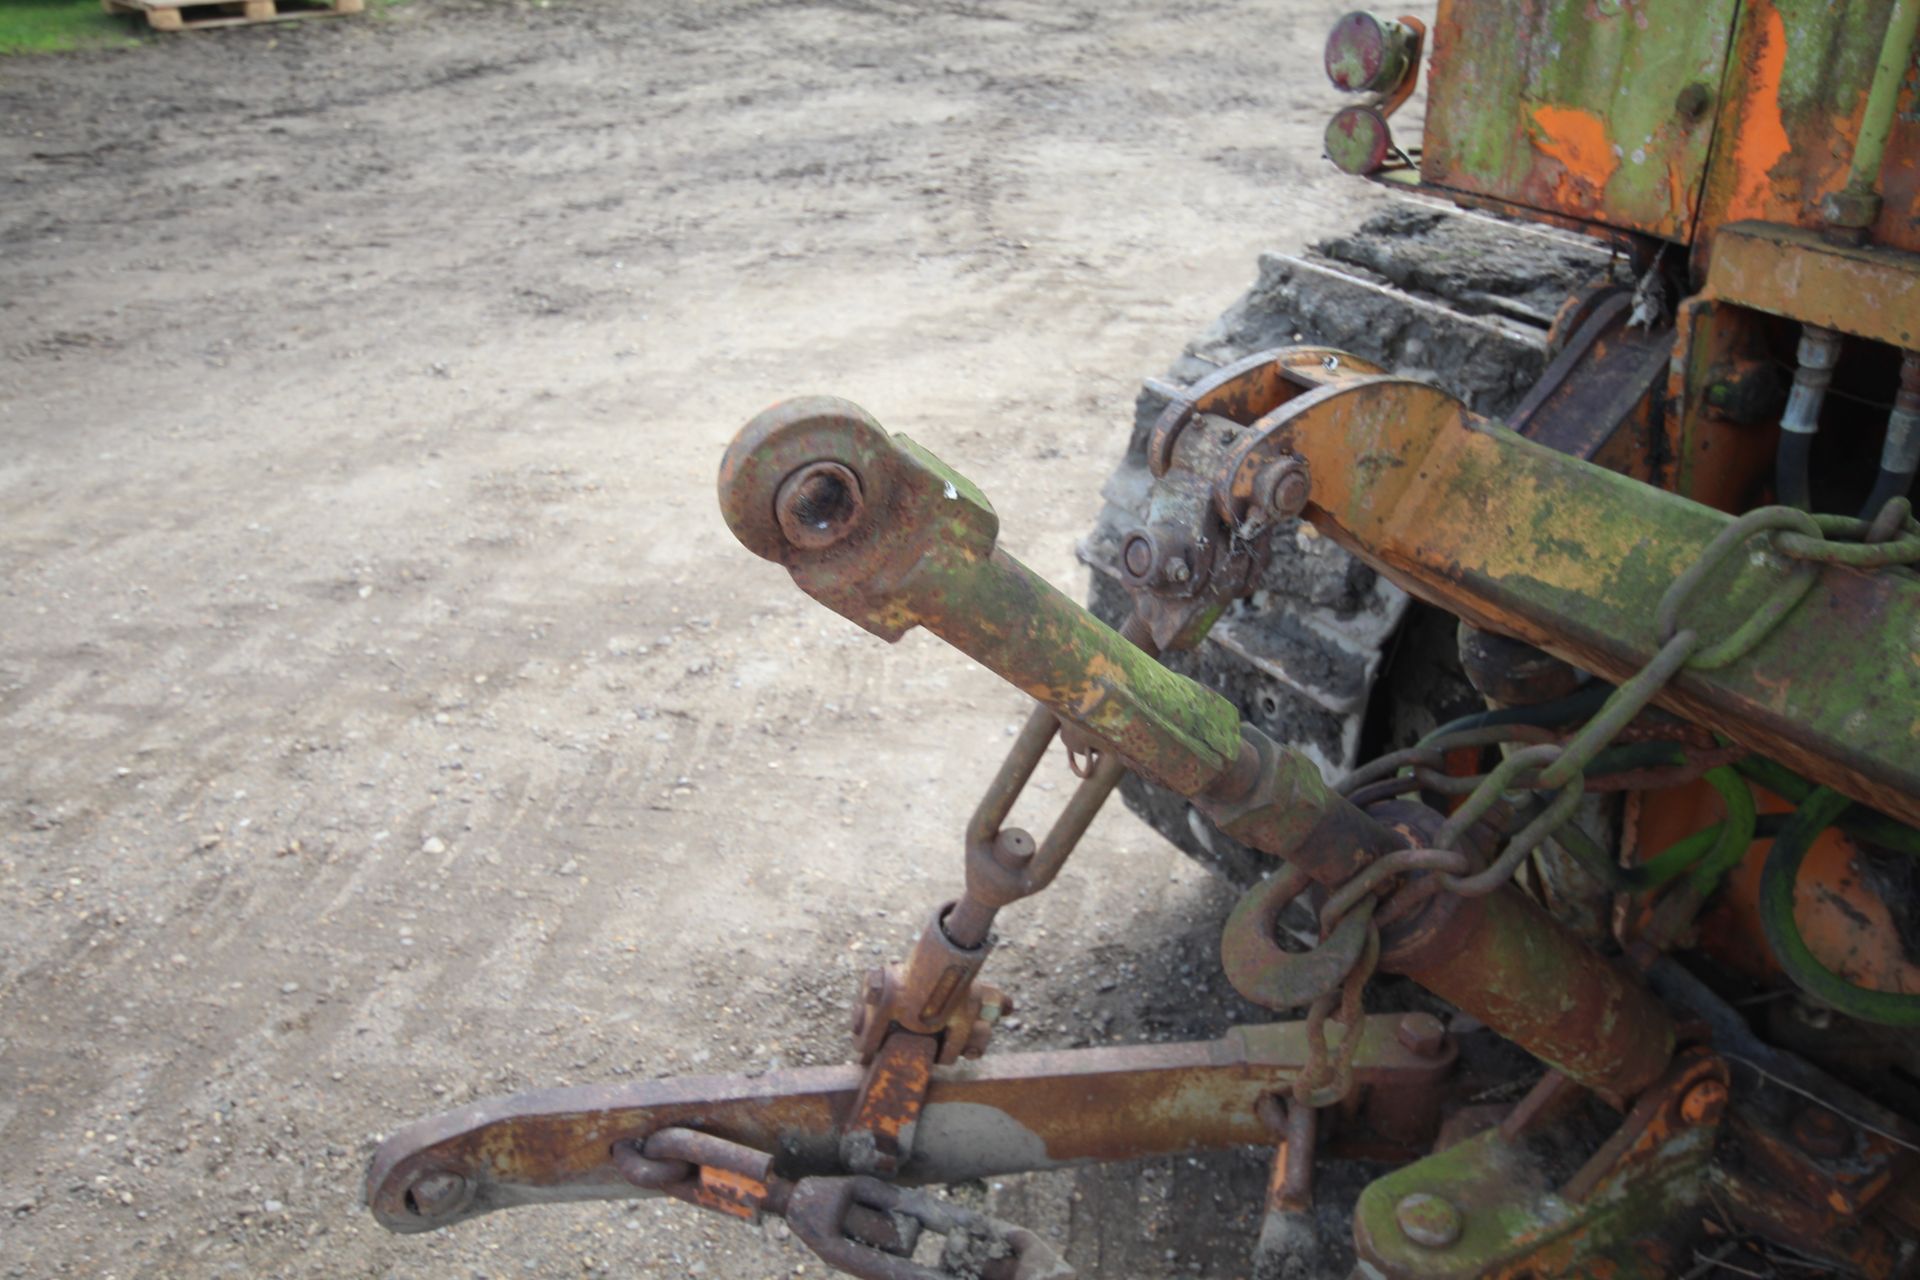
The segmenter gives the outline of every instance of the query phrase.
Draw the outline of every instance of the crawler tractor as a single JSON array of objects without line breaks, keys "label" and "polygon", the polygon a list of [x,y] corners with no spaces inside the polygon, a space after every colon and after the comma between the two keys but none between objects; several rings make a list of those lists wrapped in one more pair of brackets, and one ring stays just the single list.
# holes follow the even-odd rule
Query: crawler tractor
[{"label": "crawler tractor", "polygon": [[[1051,1241],[928,1188],[1021,1171],[1239,1148],[1272,1150],[1259,1230],[1237,1247],[1257,1276],[1438,1277],[1916,1275],[1920,1264],[1920,536],[1909,501],[1920,453],[1920,102],[1914,79],[1919,0],[1441,0],[1434,23],[1350,13],[1328,37],[1330,162],[1401,193],[1381,215],[1303,256],[1264,259],[1256,286],[1139,397],[1135,429],[1082,555],[1094,572],[1089,612],[997,547],[998,517],[976,484],[844,400],[784,402],[744,427],[722,461],[719,498],[733,532],[818,601],[887,641],[923,626],[1029,694],[1036,706],[964,832],[960,896],[930,909],[917,945],[858,992],[853,1061],[844,1067],[556,1089],[473,1106],[395,1132],[369,1170],[369,1205],[390,1229],[427,1231],[510,1206],[659,1194],[744,1219],[777,1214],[832,1269],[887,1280],[1069,1276]],[[1213,1040],[1017,1054],[990,1045],[1008,998],[983,980],[999,912],[1045,889],[1114,790],[1171,840],[1243,888],[1219,940],[1225,978],[1275,1018]],[[1042,839],[1005,825],[1017,795],[1057,740],[1083,779]],[[1417,147],[1397,112],[1420,86],[1427,100]]]}]

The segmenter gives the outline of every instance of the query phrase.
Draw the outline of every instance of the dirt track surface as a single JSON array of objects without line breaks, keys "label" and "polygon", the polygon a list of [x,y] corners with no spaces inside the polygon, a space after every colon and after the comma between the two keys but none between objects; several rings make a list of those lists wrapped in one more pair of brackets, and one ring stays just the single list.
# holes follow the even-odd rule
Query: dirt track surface
[{"label": "dirt track surface", "polygon": [[[716,458],[735,428],[772,399],[818,389],[849,396],[981,481],[1002,514],[1004,545],[1074,593],[1085,585],[1071,552],[1127,428],[1136,378],[1158,369],[1251,278],[1255,253],[1336,230],[1373,198],[1318,158],[1332,97],[1316,64],[1335,3],[1107,4],[417,4],[381,16],[167,38],[128,53],[0,63],[0,1167],[0,1276],[819,1276],[822,1267],[775,1224],[754,1232],[662,1201],[515,1211],[430,1237],[388,1237],[357,1203],[372,1140],[410,1118],[524,1087],[843,1060],[845,1007],[865,966],[901,954],[929,908],[958,884],[961,825],[1023,713],[1022,698],[922,635],[890,649],[815,605],[728,536],[712,498]],[[1212,994],[1220,891],[1116,808],[1045,897],[1008,912],[990,975],[1024,999],[1015,1049],[1215,1032],[1241,1011]],[[1258,1152],[1096,1176],[1006,1180],[993,1203],[1071,1240],[1086,1275],[1244,1275],[1262,1169]],[[1217,1196],[1244,1236],[1192,1230],[1190,1207]],[[1070,779],[1054,760],[1035,799],[1057,801]]]}]

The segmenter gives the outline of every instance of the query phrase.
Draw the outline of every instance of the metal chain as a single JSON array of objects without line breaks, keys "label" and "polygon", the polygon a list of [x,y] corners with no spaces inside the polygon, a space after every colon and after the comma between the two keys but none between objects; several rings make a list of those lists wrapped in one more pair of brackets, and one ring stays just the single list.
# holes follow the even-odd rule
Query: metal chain
[{"label": "metal chain", "polygon": [[1838,515],[1811,515],[1820,532],[1814,535],[1789,532],[1778,535],[1774,541],[1782,553],[1797,560],[1819,563],[1835,563],[1864,568],[1920,563],[1920,522],[1914,518],[1910,501],[1903,496],[1889,500],[1871,522]]},{"label": "metal chain", "polygon": [[[1809,593],[1824,563],[1860,566],[1920,562],[1920,522],[1914,521],[1906,498],[1893,499],[1872,523],[1836,516],[1817,516],[1783,506],[1759,508],[1732,521],[1705,547],[1696,562],[1674,580],[1656,606],[1655,629],[1662,646],[1648,663],[1615,690],[1591,719],[1564,744],[1534,744],[1513,752],[1479,781],[1432,842],[1438,850],[1457,850],[1463,837],[1510,790],[1523,786],[1555,791],[1545,809],[1512,838],[1491,865],[1471,875],[1440,869],[1435,876],[1446,890],[1463,896],[1485,896],[1506,883],[1530,854],[1570,820],[1584,792],[1584,770],[1675,676],[1685,670],[1716,670],[1739,660],[1763,642]],[[1724,564],[1744,552],[1749,538],[1773,532],[1773,544],[1794,563],[1785,577],[1729,635],[1710,645],[1696,628],[1681,625],[1682,611]],[[1334,918],[1395,873],[1368,868],[1356,893],[1339,893],[1327,904]],[[1381,780],[1378,769],[1355,776],[1377,786]],[[1878,540],[1865,543],[1832,542],[1828,539],[1854,536]],[[1407,858],[1406,870],[1426,859]]]},{"label": "metal chain", "polygon": [[[1363,1000],[1365,988],[1378,964],[1381,947],[1378,926],[1369,925],[1365,949],[1336,992],[1330,992],[1313,1001],[1306,1022],[1309,1052],[1291,1091],[1299,1105],[1315,1108],[1333,1105],[1343,1100],[1353,1088],[1355,1062],[1363,1031]],[[1330,1053],[1325,1026],[1330,1017],[1346,1028],[1337,1050]]]},{"label": "metal chain", "polygon": [[[1433,873],[1398,890],[1378,910],[1369,927],[1368,945],[1338,990],[1339,1014],[1333,1015],[1335,992],[1315,1000],[1308,1017],[1309,1056],[1293,1094],[1303,1105],[1330,1106],[1350,1090],[1361,994],[1379,958],[1379,930],[1443,890],[1464,897],[1486,896],[1504,886],[1537,848],[1567,825],[1585,793],[1585,770],[1681,671],[1721,669],[1751,653],[1807,597],[1826,563],[1863,568],[1920,563],[1920,527],[1906,498],[1895,498],[1870,522],[1777,506],[1755,509],[1728,524],[1664,593],[1654,613],[1659,649],[1639,671],[1618,686],[1589,720],[1565,742],[1539,741],[1541,732],[1522,725],[1489,726],[1378,759],[1350,773],[1336,788],[1358,805],[1421,788],[1468,795],[1437,833],[1431,847],[1404,848],[1374,861],[1330,895],[1319,916],[1323,938],[1362,902],[1378,895],[1386,885],[1416,870]],[[1767,532],[1780,555],[1792,562],[1786,575],[1730,634],[1710,644],[1696,628],[1681,625],[1683,609],[1729,560],[1744,553],[1748,539]],[[1547,803],[1483,870],[1473,871],[1460,843],[1513,789],[1551,790]],[[1529,741],[1482,777],[1457,780],[1438,773],[1448,749]],[[1350,1029],[1330,1060],[1325,1025],[1331,1015]]]},{"label": "metal chain", "polygon": [[[864,1280],[1071,1280],[1072,1273],[1040,1238],[1024,1229],[950,1203],[922,1190],[903,1188],[863,1176],[810,1176],[791,1181],[776,1173],[771,1154],[719,1136],[681,1127],[668,1127],[643,1139],[617,1141],[612,1148],[613,1165],[632,1185],[732,1216],[756,1221],[761,1213],[785,1217],[796,1237],[832,1268]],[[915,1261],[921,1235],[930,1230],[947,1239],[938,1266]]]}]

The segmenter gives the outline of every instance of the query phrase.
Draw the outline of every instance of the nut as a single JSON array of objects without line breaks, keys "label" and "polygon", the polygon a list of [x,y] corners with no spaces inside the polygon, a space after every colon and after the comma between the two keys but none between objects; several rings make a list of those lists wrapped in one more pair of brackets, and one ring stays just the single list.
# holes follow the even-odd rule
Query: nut
[{"label": "nut", "polygon": [[1308,502],[1311,490],[1310,473],[1305,460],[1290,456],[1275,461],[1260,471],[1254,480],[1253,497],[1272,519],[1284,520],[1296,518]]},{"label": "nut", "polygon": [[1821,215],[1827,223],[1836,228],[1863,230],[1872,226],[1879,216],[1881,205],[1880,196],[1871,192],[1843,190],[1826,195],[1821,202]]},{"label": "nut", "polygon": [[465,1203],[468,1187],[466,1177],[452,1171],[440,1170],[430,1172],[415,1181],[405,1194],[408,1207],[417,1215],[426,1218],[442,1217],[455,1211]]},{"label": "nut", "polygon": [[1682,1118],[1688,1123],[1694,1125],[1704,1125],[1716,1123],[1727,1099],[1727,1088],[1722,1082],[1711,1078],[1699,1081],[1690,1087],[1682,1099],[1680,1109]]},{"label": "nut", "polygon": [[1423,1012],[1414,1012],[1403,1015],[1396,1027],[1396,1038],[1401,1045],[1422,1058],[1434,1058],[1440,1056],[1446,1048],[1447,1038],[1446,1028],[1436,1016]]},{"label": "nut", "polygon": [[793,546],[807,550],[821,550],[842,541],[853,530],[865,507],[860,479],[850,468],[833,461],[816,461],[794,470],[781,484],[775,494],[775,514],[783,533]]},{"label": "nut", "polygon": [[1429,1249],[1443,1249],[1458,1241],[1464,1225],[1460,1211],[1448,1201],[1429,1193],[1417,1192],[1400,1199],[1395,1211],[1396,1221],[1407,1238],[1416,1245]]},{"label": "nut", "polygon": [[1816,1105],[1805,1108],[1794,1117],[1790,1125],[1791,1138],[1802,1150],[1818,1158],[1833,1159],[1844,1156],[1852,1146],[1852,1133],[1844,1120],[1828,1108]]}]

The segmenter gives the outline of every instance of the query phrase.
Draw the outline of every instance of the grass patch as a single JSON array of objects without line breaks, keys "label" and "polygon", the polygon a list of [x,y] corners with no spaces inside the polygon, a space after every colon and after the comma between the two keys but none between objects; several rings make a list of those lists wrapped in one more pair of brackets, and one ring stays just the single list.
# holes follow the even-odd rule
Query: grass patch
[{"label": "grass patch", "polygon": [[138,43],[129,19],[104,13],[98,0],[0,0],[0,54],[59,52],[84,48],[125,47]]}]

